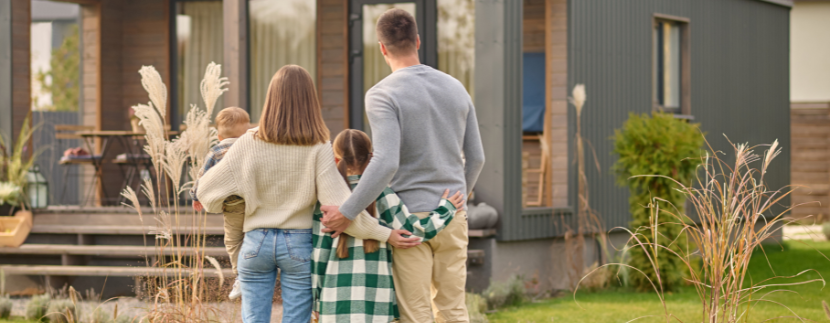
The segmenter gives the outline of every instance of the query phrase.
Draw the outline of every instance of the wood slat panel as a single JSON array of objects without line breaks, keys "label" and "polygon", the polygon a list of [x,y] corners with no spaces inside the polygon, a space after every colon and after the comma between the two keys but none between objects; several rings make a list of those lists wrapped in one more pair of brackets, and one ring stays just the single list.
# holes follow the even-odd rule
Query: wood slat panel
[{"label": "wood slat panel", "polygon": [[[167,269],[150,267],[128,267],[106,266],[70,266],[48,265],[2,265],[1,267],[7,275],[46,275],[69,276],[100,276],[123,277],[148,276],[173,276],[178,275],[177,271],[171,269]],[[218,277],[216,270],[205,270],[201,273],[206,277]],[[224,277],[234,277],[233,270],[229,269],[222,269]],[[189,275],[191,271],[184,271],[183,275]]]},{"label": "wood slat panel", "polygon": [[347,39],[347,2],[336,0],[317,0],[317,12],[318,16],[317,25],[317,85],[326,123],[333,136],[348,127],[348,89],[347,52],[348,48]]},{"label": "wood slat panel", "polygon": [[[41,244],[25,244],[17,248],[5,247],[0,247],[0,254],[35,255],[80,255],[103,256],[154,256],[158,254],[159,250],[153,246],[133,246],[111,245],[63,245]],[[228,253],[224,247],[204,247],[205,255],[216,257],[227,257]],[[174,250],[171,248],[165,248],[161,250],[167,256],[178,254],[178,250]],[[182,253],[187,256],[193,253],[193,248],[182,248]]]},{"label": "wood slat panel", "polygon": [[12,51],[12,69],[11,67],[12,85],[11,99],[12,107],[12,136],[16,137],[19,133],[24,123],[25,118],[31,108],[31,88],[30,55],[29,51],[30,47],[31,1],[12,1],[11,6],[11,19],[12,35],[11,39]]},{"label": "wood slat panel", "polygon": [[792,185],[797,187],[792,196],[792,203],[795,205],[804,204],[793,210],[793,217],[803,217],[811,215],[816,216],[830,214],[830,162],[827,158],[830,151],[830,112],[827,103],[819,103],[799,104],[793,103],[791,111],[791,143],[792,147],[791,178]]}]

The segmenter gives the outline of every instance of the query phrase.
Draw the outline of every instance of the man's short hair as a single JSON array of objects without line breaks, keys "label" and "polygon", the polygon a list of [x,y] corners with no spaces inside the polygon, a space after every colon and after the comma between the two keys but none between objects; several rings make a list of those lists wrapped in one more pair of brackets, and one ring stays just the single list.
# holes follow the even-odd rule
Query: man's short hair
[{"label": "man's short hair", "polygon": [[380,16],[378,20],[376,30],[379,41],[384,44],[388,51],[394,55],[407,54],[417,50],[418,28],[414,17],[407,11],[398,8],[394,8],[387,11]]},{"label": "man's short hair", "polygon": [[218,134],[224,138],[237,138],[243,135],[250,127],[250,121],[249,114],[244,110],[238,107],[228,107],[219,112],[216,118],[216,123]]}]

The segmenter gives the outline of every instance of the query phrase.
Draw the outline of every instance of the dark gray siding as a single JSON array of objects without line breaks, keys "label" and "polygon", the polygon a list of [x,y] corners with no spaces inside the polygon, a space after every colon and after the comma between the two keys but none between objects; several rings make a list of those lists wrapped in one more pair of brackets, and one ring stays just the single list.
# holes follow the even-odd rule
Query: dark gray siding
[{"label": "dark gray siding", "polygon": [[66,149],[84,146],[81,140],[69,139],[55,139],[55,125],[79,125],[79,112],[34,111],[32,123],[36,128],[32,139],[33,145],[39,151],[35,162],[49,185],[49,196],[48,200],[50,205],[80,205],[81,189],[81,166],[77,165],[60,165],[59,162]]},{"label": "dark gray siding", "polygon": [[[620,128],[630,112],[651,112],[651,20],[655,13],[690,18],[691,46],[691,113],[707,134],[707,138],[716,149],[732,154],[724,135],[734,142],[769,143],[778,138],[785,150],[768,173],[770,186],[775,189],[789,184],[790,136],[789,109],[789,8],[765,2],[748,0],[650,0],[628,1],[604,0],[569,0],[569,59],[568,74],[569,88],[578,83],[586,84],[587,102],[583,112],[583,136],[592,143],[598,157],[601,171],[588,167],[591,206],[604,218],[608,228],[627,226],[630,219],[627,188],[616,186],[611,167],[617,157],[612,155],[613,143],[610,138],[616,128]],[[575,187],[571,184],[572,200],[575,206]],[[569,112],[573,130],[574,115],[572,107]]]},{"label": "dark gray siding", "polygon": [[11,59],[12,54],[11,1],[3,1],[0,4],[0,137],[5,140],[11,142],[12,134],[12,75],[11,71],[12,63]]},{"label": "dark gray siding", "polygon": [[[497,209],[501,216],[501,225],[505,228],[517,228],[522,226],[521,205],[521,110],[513,107],[521,107],[522,57],[521,33],[522,9],[522,1],[505,1],[477,0],[475,5],[476,17],[476,87],[475,98],[477,115],[486,157],[486,162],[475,190],[478,202],[486,202]],[[500,239],[503,233],[508,234],[515,231],[500,231]]]}]

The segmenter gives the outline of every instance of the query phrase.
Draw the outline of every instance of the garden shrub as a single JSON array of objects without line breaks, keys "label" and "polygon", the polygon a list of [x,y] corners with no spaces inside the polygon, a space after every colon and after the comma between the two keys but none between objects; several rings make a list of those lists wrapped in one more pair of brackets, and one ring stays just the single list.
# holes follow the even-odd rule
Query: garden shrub
[{"label": "garden shrub", "polygon": [[48,312],[50,301],[51,303],[51,298],[49,294],[45,294],[41,295],[34,295],[31,299],[27,304],[26,309],[26,318],[30,320],[39,321],[41,322],[46,320],[45,316]]},{"label": "garden shrub", "polygon": [[[685,197],[683,193],[674,189],[678,187],[671,179],[689,186],[695,174],[704,140],[698,124],[693,124],[667,113],[656,112],[651,115],[631,113],[621,129],[615,130],[614,143],[614,152],[620,157],[613,167],[620,185],[629,187],[630,193],[629,203],[632,216],[631,229],[637,233],[637,237],[652,242],[654,236],[650,229],[651,225],[649,206],[655,196],[670,202],[658,204],[661,210],[683,212]],[[635,246],[629,249],[629,265],[642,270],[646,275],[632,272],[630,278],[631,285],[641,291],[654,290],[648,279],[658,286],[658,281],[655,269],[641,246]],[[680,258],[665,250],[659,250],[657,260],[662,288],[666,291],[676,289],[682,281],[684,274],[687,270]],[[682,231],[682,225],[659,225],[657,243],[677,252],[684,250],[687,243],[681,239],[675,240]],[[670,222],[670,216],[657,220],[658,223]],[[654,176],[644,177],[632,177],[640,175],[652,175],[667,176],[672,179]]]},{"label": "garden shrub", "polygon": [[[79,320],[78,312],[76,309],[75,305],[71,300],[67,299],[61,299],[57,300],[52,300],[46,312],[46,316],[50,323],[73,323]],[[68,316],[70,312],[73,318],[71,321]]]},{"label": "garden shrub", "polygon": [[484,313],[487,311],[487,301],[481,296],[477,294],[471,293],[466,293],[466,305],[468,310],[469,318],[470,323],[489,323],[489,321]]},{"label": "garden shrub", "polygon": [[525,301],[526,297],[526,292],[523,277],[516,275],[504,282],[492,282],[490,286],[482,293],[486,300],[489,309],[496,309],[508,306],[518,305]]},{"label": "garden shrub", "polygon": [[10,298],[7,296],[4,297],[0,296],[0,320],[9,319],[11,315],[13,304]]}]

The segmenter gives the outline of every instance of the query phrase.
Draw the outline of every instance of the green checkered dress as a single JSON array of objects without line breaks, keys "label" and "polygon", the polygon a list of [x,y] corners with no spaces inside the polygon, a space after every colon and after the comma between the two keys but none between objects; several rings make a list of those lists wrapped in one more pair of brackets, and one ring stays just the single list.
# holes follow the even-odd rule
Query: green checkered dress
[{"label": "green checkered dress", "polygon": [[[318,203],[314,213],[313,230],[312,280],[315,303],[314,308],[319,314],[319,322],[390,322],[399,318],[391,269],[392,261],[392,250],[383,242],[378,252],[366,254],[363,248],[363,240],[343,235],[333,239],[330,233],[323,233],[322,214]],[[405,229],[426,241],[432,238],[450,223],[456,211],[454,205],[446,199],[441,200],[438,207],[422,220],[410,213],[394,191],[387,187],[378,198],[376,204],[380,224],[395,229]],[[335,251],[340,238],[348,238],[349,258],[338,258]],[[360,176],[350,176],[349,181],[353,190]]]}]

